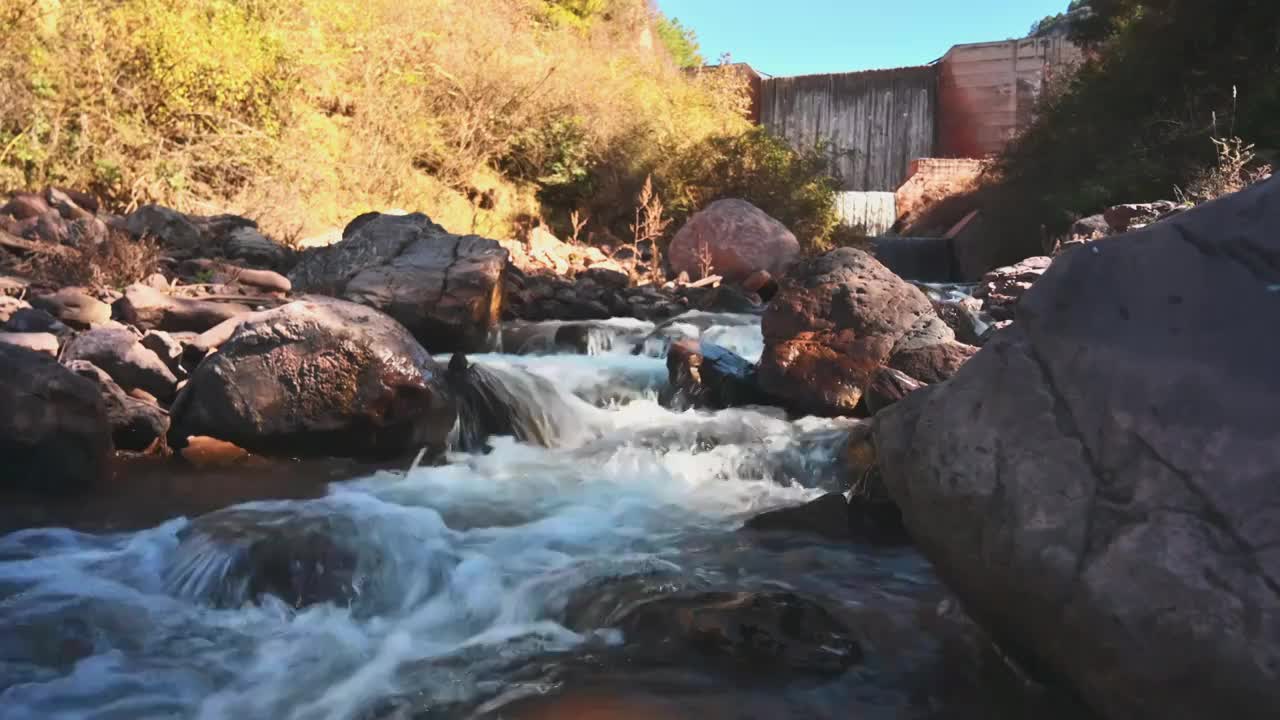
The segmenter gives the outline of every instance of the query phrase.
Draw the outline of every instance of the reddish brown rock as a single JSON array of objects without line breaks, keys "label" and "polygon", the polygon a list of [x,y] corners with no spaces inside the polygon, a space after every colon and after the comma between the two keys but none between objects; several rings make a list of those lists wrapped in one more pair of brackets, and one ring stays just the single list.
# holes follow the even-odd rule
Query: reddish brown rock
[{"label": "reddish brown rock", "polygon": [[953,341],[939,343],[905,349],[894,353],[887,366],[902,372],[914,379],[925,384],[941,382],[951,377],[977,352],[978,348]]},{"label": "reddish brown rock", "polygon": [[869,413],[873,415],[881,410],[898,402],[926,385],[899,370],[891,368],[881,368],[873,378],[864,395],[864,399]]},{"label": "reddish brown rock", "polygon": [[871,379],[888,361],[901,342],[916,329],[924,327],[935,342],[954,340],[954,334],[935,317],[930,301],[918,288],[902,280],[865,252],[851,248],[843,248],[801,263],[765,312],[762,324],[766,347],[759,366],[760,383],[767,392],[788,402],[793,411],[825,415],[852,415]]},{"label": "reddish brown rock", "polygon": [[672,270],[677,273],[684,272],[693,278],[700,278],[707,274],[716,274],[731,282],[741,282],[761,269],[775,276],[781,276],[789,265],[800,255],[799,243],[791,232],[779,222],[744,200],[724,199],[712,203],[692,216],[672,239],[667,254]]},{"label": "reddish brown rock", "polygon": [[32,218],[37,218],[53,210],[41,195],[34,193],[14,193],[9,201],[0,207],[0,215],[7,215],[17,220],[26,220]]},{"label": "reddish brown rock", "polygon": [[999,268],[989,272],[982,278],[981,285],[973,296],[982,301],[984,310],[996,320],[1013,320],[1017,301],[1049,267],[1053,258],[1038,256],[1029,258],[1013,265]]}]

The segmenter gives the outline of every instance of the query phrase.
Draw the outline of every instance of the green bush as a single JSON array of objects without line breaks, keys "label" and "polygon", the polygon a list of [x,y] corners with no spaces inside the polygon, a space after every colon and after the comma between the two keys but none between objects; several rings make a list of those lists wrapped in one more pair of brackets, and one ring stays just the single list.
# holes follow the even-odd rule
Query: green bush
[{"label": "green bush", "polygon": [[692,29],[684,27],[676,18],[668,18],[659,14],[656,24],[656,34],[676,64],[682,68],[691,68],[703,65],[704,60],[701,55],[696,35]]},{"label": "green bush", "polygon": [[820,252],[831,248],[839,223],[836,201],[839,181],[830,174],[830,156],[821,145],[797,152],[784,141],[757,127],[740,134],[714,136],[691,148],[680,158],[665,179],[664,194],[677,220],[682,220],[696,210],[715,200],[732,197],[747,200],[781,222],[793,232],[807,251]]}]

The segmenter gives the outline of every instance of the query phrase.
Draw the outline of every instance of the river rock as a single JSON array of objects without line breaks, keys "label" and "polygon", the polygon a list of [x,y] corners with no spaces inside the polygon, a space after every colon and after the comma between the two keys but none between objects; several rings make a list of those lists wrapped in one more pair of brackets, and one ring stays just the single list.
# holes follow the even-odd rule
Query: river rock
[{"label": "river rock", "polygon": [[[175,595],[221,608],[239,609],[246,603],[260,603],[270,594],[294,609],[327,602],[348,606],[360,596],[356,578],[359,557],[338,539],[356,534],[353,522],[342,516],[311,516],[274,511],[236,508],[219,511],[198,518],[179,533],[179,542],[172,565],[165,573],[165,583]],[[218,567],[221,572],[208,573],[210,565]]]},{"label": "river rock", "polygon": [[30,301],[32,306],[46,311],[70,327],[82,330],[109,322],[111,318],[111,306],[95,298],[80,288],[64,288],[54,293],[34,296]]},{"label": "river rock", "polygon": [[267,454],[327,456],[390,456],[425,448],[442,451],[456,414],[441,368],[399,323],[373,309],[344,301],[319,299],[295,302],[253,315],[234,329],[230,337],[197,367],[172,409],[171,447],[182,448],[188,436],[205,435],[225,440],[252,451]]},{"label": "river rock", "polygon": [[847,627],[820,604],[802,596],[785,592],[684,592],[663,596],[626,608],[615,617],[608,618],[607,625],[621,629],[635,660],[668,663],[671,658],[693,654],[710,663],[748,674],[768,674],[780,671],[821,675],[839,674],[862,659],[861,650]]},{"label": "river rock", "polygon": [[229,235],[240,228],[257,228],[256,223],[250,219],[228,214],[205,217],[185,214],[173,209],[153,204],[142,206],[122,220],[125,230],[136,237],[149,237],[157,240],[166,247],[184,254],[209,254],[220,253]]},{"label": "river rock", "polygon": [[896,403],[922,387],[926,384],[903,372],[893,368],[886,367],[880,369],[873,378],[864,395],[864,399],[869,414],[873,415],[885,408]]},{"label": "river rock", "polygon": [[[684,272],[693,278],[700,278],[707,274],[717,274],[731,282],[741,282],[761,269],[776,277],[781,276],[801,252],[796,238],[785,226],[750,203],[739,199],[723,199],[714,202],[694,214],[672,239],[667,254],[672,271],[678,274]],[[710,263],[704,268],[704,260]]]},{"label": "river rock", "polygon": [[829,493],[801,505],[771,510],[750,518],[744,525],[745,530],[761,532],[792,532],[811,533],[827,539],[842,541],[852,539],[849,504],[843,493]]},{"label": "river rock", "polygon": [[921,290],[897,277],[867,253],[853,248],[842,248],[802,262],[766,310],[761,323],[766,346],[758,369],[761,387],[770,394],[785,401],[793,411],[823,415],[852,415],[879,368],[886,366],[895,351],[954,340],[954,334],[934,314],[931,303]]},{"label": "river rock", "polygon": [[148,285],[138,283],[128,287],[123,296],[114,303],[114,315],[123,321],[140,328],[152,330],[204,332],[229,319],[250,312],[250,308],[244,304],[179,297],[167,294]]},{"label": "river rock", "polygon": [[1095,241],[1098,251],[1062,254],[1022,299],[1016,322],[993,339],[949,381],[913,394],[875,417],[875,438],[884,480],[920,547],[972,615],[1011,656],[1065,681],[1105,717],[1134,719],[1271,718],[1280,704],[1280,530],[1280,385],[1275,372],[1280,334],[1259,331],[1258,319],[1280,316],[1280,182],[1272,180],[1124,236]]},{"label": "river rock", "polygon": [[83,490],[105,481],[109,475],[112,449],[111,431],[103,401],[93,383],[76,375],[45,354],[7,344],[0,344],[0,408],[0,468],[0,483],[4,488],[59,494]]},{"label": "river rock", "polygon": [[974,297],[982,301],[982,308],[999,322],[1014,319],[1016,305],[1020,298],[1048,269],[1054,259],[1038,256],[1025,259],[1016,264],[995,269],[984,275]]},{"label": "river rock", "polygon": [[167,332],[156,330],[148,330],[143,336],[140,342],[146,348],[154,352],[169,369],[181,380],[186,374],[181,365],[184,352],[183,344]]},{"label": "river rock", "polygon": [[905,374],[915,380],[925,384],[941,382],[953,376],[963,364],[977,352],[978,348],[950,340],[937,343],[905,348],[894,352],[889,361],[888,366]]},{"label": "river rock", "polygon": [[148,449],[164,438],[169,425],[168,414],[154,403],[138,399],[128,394],[106,373],[91,363],[83,360],[75,360],[67,363],[67,367],[78,375],[94,382],[102,396],[115,447],[120,450],[141,452]]},{"label": "river rock", "polygon": [[488,349],[502,313],[508,253],[498,242],[472,235],[452,235],[421,213],[400,216],[371,213],[356,218],[346,228],[342,242],[309,252],[288,276],[297,291],[329,294],[382,310],[406,326],[422,344],[432,352],[475,351]]},{"label": "river rock", "polygon": [[0,343],[21,347],[46,354],[53,357],[57,356],[59,345],[58,337],[50,333],[40,332],[22,332],[0,331]]},{"label": "river rock", "polygon": [[138,388],[165,402],[173,398],[178,380],[174,374],[160,357],[140,343],[141,339],[132,329],[119,325],[94,328],[71,339],[63,349],[62,360],[66,363],[78,360],[86,361],[102,369],[125,390]]},{"label": "river rock", "polygon": [[692,407],[718,409],[757,404],[772,404],[776,402],[760,389],[753,364],[723,347],[710,342],[687,339],[673,342],[667,351],[668,384],[660,394],[660,400],[664,406],[682,410]]},{"label": "river rock", "polygon": [[71,329],[44,310],[27,307],[15,311],[1,327],[7,332],[22,333],[48,333],[63,339],[70,337],[73,333]]}]

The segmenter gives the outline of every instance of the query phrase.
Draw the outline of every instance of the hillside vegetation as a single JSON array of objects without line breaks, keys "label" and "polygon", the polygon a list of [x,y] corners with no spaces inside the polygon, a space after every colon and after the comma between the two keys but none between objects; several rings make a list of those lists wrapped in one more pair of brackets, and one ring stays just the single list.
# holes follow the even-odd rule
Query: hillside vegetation
[{"label": "hillside vegetation", "polygon": [[1037,120],[997,161],[997,182],[988,189],[987,203],[1011,260],[1042,252],[1042,240],[1064,231],[1074,217],[1095,213],[1112,204],[1169,198],[1181,192],[1195,202],[1200,187],[1239,185],[1221,173],[1249,173],[1280,146],[1280,4],[1273,0],[1092,0],[1070,3],[1068,16],[1046,19],[1046,24],[1069,21],[1068,34],[1089,51],[1089,57],[1070,78],[1051,87],[1042,101]]},{"label": "hillside vegetation", "polygon": [[[585,233],[603,240],[626,233],[637,193],[649,175],[677,213],[720,193],[692,172],[727,161],[704,154],[733,149],[748,130],[742,79],[730,73],[684,71],[701,62],[694,34],[639,0],[362,0],[0,0],[0,191],[60,184],[91,189],[123,208],[154,201],[195,212],[231,210],[255,217],[276,236],[299,236],[342,224],[360,211],[395,207],[424,211],[451,229],[502,236],[541,216],[563,230],[572,210],[589,219]],[[829,201],[809,224],[827,234],[832,213]],[[766,168],[777,159],[730,158],[739,166]],[[791,152],[764,139],[765,151]]]}]

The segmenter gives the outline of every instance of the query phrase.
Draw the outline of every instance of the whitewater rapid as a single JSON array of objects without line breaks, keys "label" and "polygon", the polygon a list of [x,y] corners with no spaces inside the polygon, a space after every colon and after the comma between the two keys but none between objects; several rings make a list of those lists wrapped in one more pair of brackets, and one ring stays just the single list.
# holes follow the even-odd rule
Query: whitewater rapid
[{"label": "whitewater rapid", "polygon": [[[563,687],[559,660],[630,642],[617,628],[572,628],[566,607],[610,578],[643,578],[653,592],[667,588],[804,590],[853,611],[875,605],[915,612],[916,596],[937,592],[921,560],[912,551],[834,548],[812,541],[772,548],[745,538],[737,529],[753,514],[846,489],[840,461],[848,420],[793,419],[766,407],[673,413],[656,402],[665,378],[664,347],[677,337],[704,337],[754,360],[761,352],[759,321],[749,316],[715,317],[694,314],[660,329],[619,320],[588,355],[473,355],[469,360],[498,374],[555,429],[552,448],[492,437],[487,453],[451,453],[442,465],[385,470],[330,485],[324,496],[309,500],[269,500],[243,504],[197,518],[177,518],[141,532],[94,534],[63,528],[26,529],[0,538],[0,719],[273,718],[298,720],[391,717],[465,717]],[[256,596],[240,565],[246,537],[286,544],[300,536],[342,563],[310,569],[342,588],[335,599],[298,609],[271,595]]]}]

